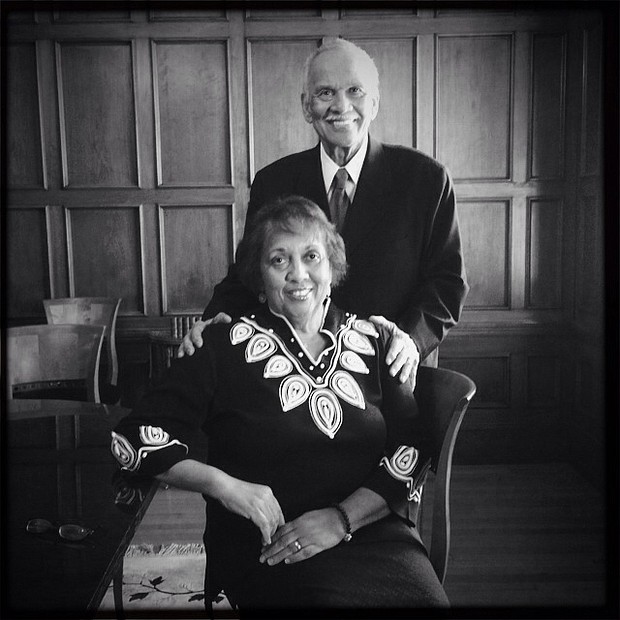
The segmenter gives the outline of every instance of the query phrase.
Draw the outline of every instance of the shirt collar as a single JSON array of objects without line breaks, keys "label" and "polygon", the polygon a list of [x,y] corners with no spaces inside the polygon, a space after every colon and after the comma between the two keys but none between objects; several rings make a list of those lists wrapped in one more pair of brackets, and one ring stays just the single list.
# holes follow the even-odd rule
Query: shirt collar
[{"label": "shirt collar", "polygon": [[[354,156],[344,167],[347,171],[356,188],[360,176],[362,168],[368,148],[368,135],[367,133],[360,148]],[[320,155],[322,171],[326,194],[328,195],[335,175],[341,167],[332,160],[327,153],[322,143],[320,145]]]},{"label": "shirt collar", "polygon": [[[245,314],[250,318],[257,321],[262,327],[269,328],[275,328],[276,333],[286,339],[290,339],[291,334],[296,332],[288,320],[282,315],[271,310],[267,302],[255,308],[253,312]],[[348,316],[334,304],[331,302],[331,298],[326,298],[321,327],[320,332],[330,332],[334,337],[344,324]]]}]

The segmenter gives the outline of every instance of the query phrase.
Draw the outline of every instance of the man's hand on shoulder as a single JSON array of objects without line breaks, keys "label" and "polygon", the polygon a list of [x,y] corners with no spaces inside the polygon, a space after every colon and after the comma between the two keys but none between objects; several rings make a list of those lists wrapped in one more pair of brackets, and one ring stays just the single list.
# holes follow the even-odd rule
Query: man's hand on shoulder
[{"label": "man's hand on shoulder", "polygon": [[232,320],[231,316],[223,312],[219,312],[216,316],[205,321],[197,320],[187,334],[186,333],[177,351],[177,358],[183,358],[186,354],[190,356],[194,354],[196,348],[201,348],[203,344],[202,334],[205,328],[209,325],[219,323],[230,323]]},{"label": "man's hand on shoulder", "polygon": [[399,375],[399,380],[402,384],[411,376],[414,389],[415,387],[417,371],[420,360],[420,355],[416,345],[412,338],[405,332],[400,329],[396,324],[388,320],[384,316],[373,315],[368,318],[378,326],[385,327],[390,334],[389,348],[386,357],[386,364],[390,367],[389,372],[391,376]]}]

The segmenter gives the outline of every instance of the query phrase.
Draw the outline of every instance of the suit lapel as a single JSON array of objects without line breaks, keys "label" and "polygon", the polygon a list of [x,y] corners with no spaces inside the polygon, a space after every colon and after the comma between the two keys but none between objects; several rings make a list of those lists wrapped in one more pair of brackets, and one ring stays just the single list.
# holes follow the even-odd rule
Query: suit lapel
[{"label": "suit lapel", "polygon": [[296,171],[297,176],[294,184],[295,190],[298,194],[307,198],[314,202],[330,217],[329,212],[329,208],[322,175],[319,145],[305,152],[305,156],[298,167]]},{"label": "suit lapel", "polygon": [[392,203],[390,194],[394,191],[390,184],[390,174],[384,159],[382,144],[369,138],[368,151],[363,165],[354,200],[352,205],[348,211],[342,233],[348,253],[355,248],[364,237],[375,227],[377,222],[386,216],[385,207]]}]

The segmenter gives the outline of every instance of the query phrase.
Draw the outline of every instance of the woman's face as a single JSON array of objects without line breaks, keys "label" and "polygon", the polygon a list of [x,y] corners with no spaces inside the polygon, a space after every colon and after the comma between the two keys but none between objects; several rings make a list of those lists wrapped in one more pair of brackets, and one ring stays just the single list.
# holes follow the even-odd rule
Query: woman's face
[{"label": "woman's face", "polygon": [[294,232],[276,231],[269,236],[264,245],[261,263],[261,271],[265,294],[270,307],[274,312],[284,315],[297,328],[308,327],[311,321],[322,318],[324,300],[329,295],[332,278],[331,267],[323,236],[317,227],[299,224]]}]

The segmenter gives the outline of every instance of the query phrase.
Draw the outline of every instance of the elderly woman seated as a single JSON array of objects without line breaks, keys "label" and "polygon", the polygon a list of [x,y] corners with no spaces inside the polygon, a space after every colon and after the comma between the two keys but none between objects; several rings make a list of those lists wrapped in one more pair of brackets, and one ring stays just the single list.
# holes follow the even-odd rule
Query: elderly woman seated
[{"label": "elderly woman seated", "polygon": [[[331,305],[330,292],[346,274],[344,243],[319,207],[302,197],[282,198],[260,210],[237,252],[237,262],[245,284],[258,293],[261,304],[252,313],[234,318],[231,324],[215,324],[205,329],[205,345],[193,356],[175,360],[163,384],[151,391],[113,433],[112,452],[125,470],[156,476],[167,483],[202,493],[207,501],[207,595],[213,597],[222,589],[241,612],[261,608],[399,608],[448,606],[447,598],[432,568],[419,535],[408,518],[408,502],[416,500],[429,463],[424,457],[425,438],[410,384],[391,377],[384,361],[389,334],[381,327]],[[208,455],[197,452],[192,443],[201,432],[208,436]]]}]

